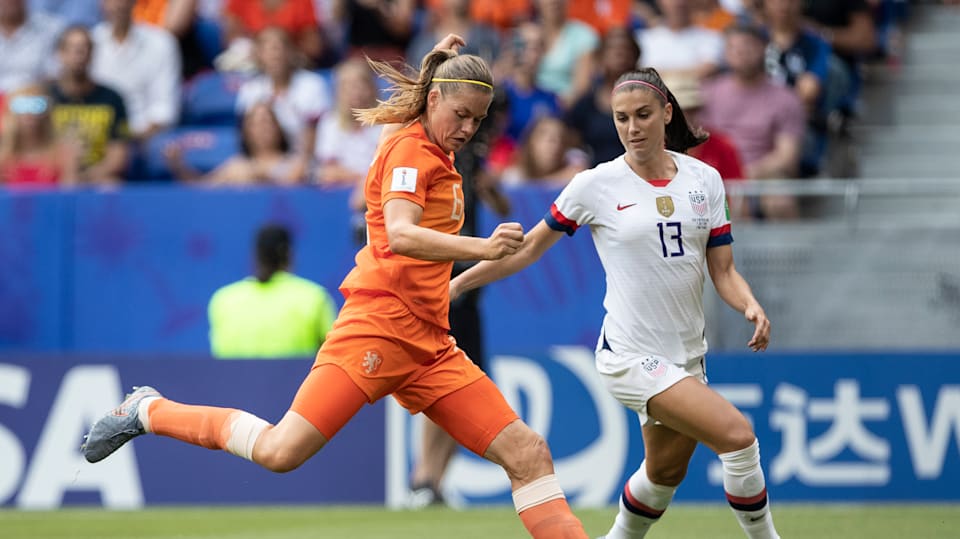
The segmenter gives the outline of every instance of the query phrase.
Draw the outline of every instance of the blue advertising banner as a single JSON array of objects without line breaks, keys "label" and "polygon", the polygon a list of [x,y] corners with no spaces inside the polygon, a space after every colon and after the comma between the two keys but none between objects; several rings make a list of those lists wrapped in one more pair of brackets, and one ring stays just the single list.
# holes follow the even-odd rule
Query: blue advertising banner
[{"label": "blue advertising banner", "polygon": [[146,504],[335,503],[382,503],[384,470],[384,405],[366,406],[321,452],[296,471],[284,475],[268,472],[249,462],[223,452],[199,448],[164,437],[145,436],[130,443],[100,463],[87,464],[79,450],[83,435],[97,418],[120,403],[133,385],[151,384],[167,396],[181,402],[242,408],[274,423],[282,417],[313,361],[301,360],[218,361],[207,358],[190,359],[146,358],[141,361],[104,361],[100,358],[86,358],[86,362],[40,358],[0,359],[0,476],[0,505],[44,510],[67,504],[99,504],[112,508],[136,508]]},{"label": "blue advertising banner", "polygon": [[[707,368],[712,386],[740,408],[755,425],[771,498],[778,501],[960,501],[960,354],[796,354],[718,354],[708,356]],[[569,498],[578,506],[604,506],[615,502],[624,483],[643,460],[643,447],[637,417],[609,396],[594,371],[592,349],[576,346],[559,346],[539,355],[496,355],[488,372],[524,420],[547,439],[555,460],[558,476]],[[495,465],[462,452],[452,465],[443,494],[456,504],[510,503],[509,482]],[[402,410],[390,409],[387,413],[389,445],[401,454],[388,457],[387,504],[403,506],[405,483],[418,440],[419,421],[408,418]],[[724,501],[719,460],[702,445],[694,455],[686,478],[676,495],[677,501]],[[515,330],[525,332],[522,323]]]}]

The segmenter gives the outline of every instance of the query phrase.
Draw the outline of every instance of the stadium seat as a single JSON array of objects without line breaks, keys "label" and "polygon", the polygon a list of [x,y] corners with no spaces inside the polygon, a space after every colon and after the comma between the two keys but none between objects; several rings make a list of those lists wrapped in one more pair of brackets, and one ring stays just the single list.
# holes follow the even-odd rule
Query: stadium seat
[{"label": "stadium seat", "polygon": [[223,73],[216,71],[206,71],[195,76],[185,84],[183,94],[182,118],[181,123],[185,125],[235,125],[236,121],[235,103],[239,88],[246,79],[244,75],[237,73]]},{"label": "stadium seat", "polygon": [[214,169],[230,157],[240,152],[240,142],[237,126],[187,126],[175,128],[152,137],[147,146],[144,158],[144,173],[148,179],[158,180],[171,178],[172,174],[167,165],[164,155],[165,148],[171,144],[177,144],[181,147],[186,164],[201,173],[206,173]]}]

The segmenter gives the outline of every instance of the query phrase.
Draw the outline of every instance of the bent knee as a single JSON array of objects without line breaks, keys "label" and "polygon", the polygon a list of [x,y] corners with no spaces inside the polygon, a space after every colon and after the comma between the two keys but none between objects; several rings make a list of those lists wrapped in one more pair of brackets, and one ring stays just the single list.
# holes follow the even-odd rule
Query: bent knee
[{"label": "bent knee", "polygon": [[265,468],[272,472],[279,473],[286,473],[294,470],[301,466],[306,460],[295,453],[287,451],[274,451],[258,457],[258,463]]},{"label": "bent knee", "polygon": [[522,430],[513,434],[502,442],[503,449],[499,451],[502,464],[506,472],[511,479],[523,482],[529,481],[553,472],[553,465],[549,448],[545,440],[538,434],[525,425]]},{"label": "bent knee", "polygon": [[719,453],[723,453],[737,451],[748,447],[753,444],[756,439],[755,433],[752,427],[746,419],[742,417],[739,420],[730,425],[726,431],[722,440],[717,449]]},{"label": "bent knee", "polygon": [[654,466],[648,461],[646,467],[647,477],[652,484],[673,487],[677,486],[682,482],[686,475],[687,471],[687,462],[670,464],[666,465]]},{"label": "bent knee", "polygon": [[264,440],[256,445],[254,452],[254,461],[258,464],[270,471],[277,473],[286,473],[295,470],[305,462],[309,456],[296,448],[281,442],[273,442],[270,440]]}]

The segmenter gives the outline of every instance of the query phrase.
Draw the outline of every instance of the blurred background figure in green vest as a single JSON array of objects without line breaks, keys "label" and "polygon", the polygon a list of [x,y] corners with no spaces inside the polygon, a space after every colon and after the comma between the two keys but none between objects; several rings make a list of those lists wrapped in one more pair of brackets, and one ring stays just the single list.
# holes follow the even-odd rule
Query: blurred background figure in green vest
[{"label": "blurred background figure in green vest", "polygon": [[212,296],[208,307],[211,353],[218,358],[286,358],[314,356],[336,317],[337,307],[329,293],[321,286],[290,272],[293,249],[291,232],[282,225],[268,224],[257,231],[255,243],[255,275],[219,288]]}]

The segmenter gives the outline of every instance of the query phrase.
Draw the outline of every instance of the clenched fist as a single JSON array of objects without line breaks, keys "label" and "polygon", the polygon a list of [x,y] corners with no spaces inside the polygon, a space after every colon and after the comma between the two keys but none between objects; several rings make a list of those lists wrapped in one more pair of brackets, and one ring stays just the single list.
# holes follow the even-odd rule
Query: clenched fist
[{"label": "clenched fist", "polygon": [[487,253],[484,259],[491,260],[496,260],[515,253],[522,247],[524,239],[523,227],[518,223],[513,222],[509,223],[501,223],[487,239]]}]

